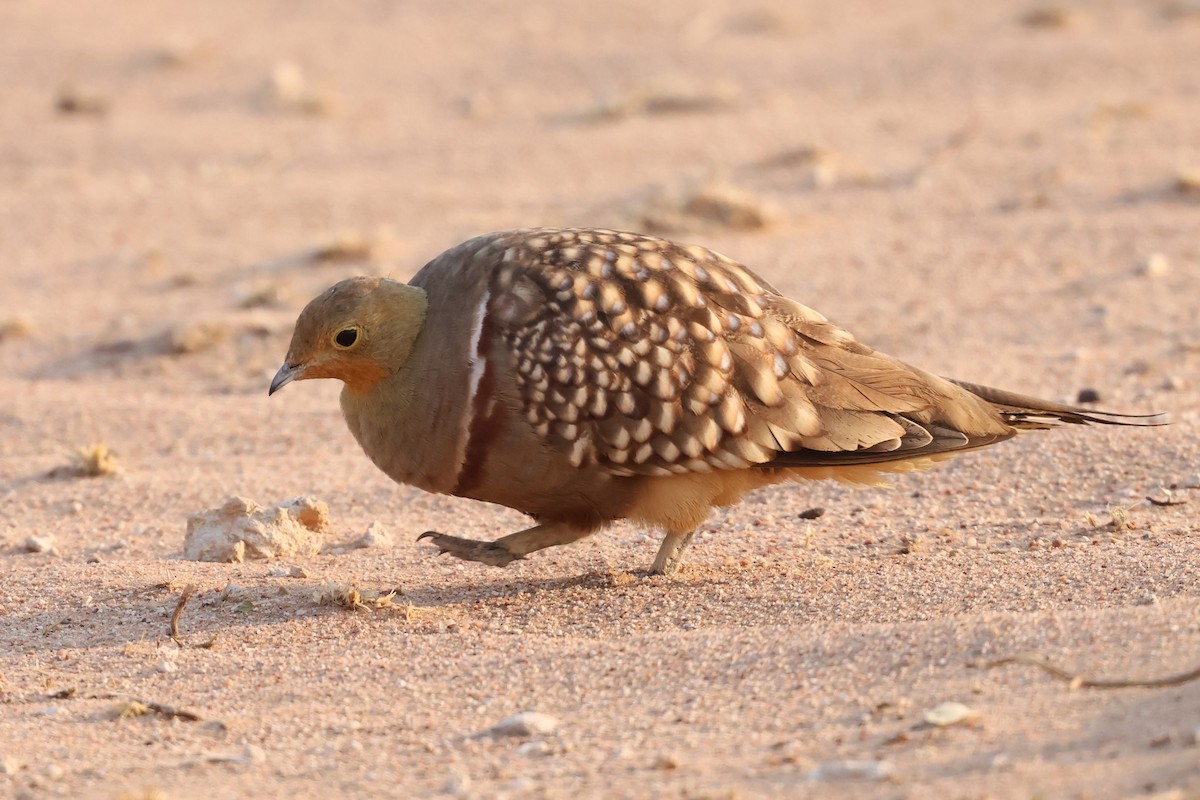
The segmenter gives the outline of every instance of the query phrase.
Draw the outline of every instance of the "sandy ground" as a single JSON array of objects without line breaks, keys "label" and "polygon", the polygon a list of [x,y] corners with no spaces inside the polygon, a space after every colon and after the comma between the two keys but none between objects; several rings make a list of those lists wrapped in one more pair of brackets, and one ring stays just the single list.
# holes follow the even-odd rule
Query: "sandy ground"
[{"label": "sandy ground", "polygon": [[[1197,521],[1199,468],[1200,276],[1200,7],[1188,2],[1080,2],[1067,6],[945,2],[516,4],[504,2],[25,2],[0,3],[0,796],[13,797],[972,797],[1200,797],[1200,681],[1162,688],[1078,689],[1027,663],[983,669],[976,662],[1032,652],[1087,678],[1149,678],[1200,665]],[[1030,435],[882,490],[815,484],[761,492],[703,528],[679,577],[642,579],[658,541],[627,526],[498,570],[436,558],[414,535],[431,527],[484,538],[521,527],[519,514],[391,485],[358,451],[337,413],[335,384],[307,383],[266,399],[298,308],[329,282],[363,271],[406,277],[443,249],[477,232],[548,223],[657,228],[733,255],[879,348],[938,372],[1064,400],[1091,386],[1111,409],[1170,412],[1170,428],[1061,430]],[[334,522],[322,555],[278,562],[215,565],[181,560],[186,517],[237,493],[264,503],[308,493],[328,502]],[[400,587],[395,610],[319,606],[313,595],[330,580],[372,594]],[[741,193],[741,216],[697,219],[672,207],[705,187]],[[69,470],[71,451],[97,441],[117,452],[122,473],[86,479]],[[523,710],[556,716],[555,731],[517,738],[475,735]],[[185,709],[200,719],[113,716],[128,699]],[[344,549],[376,519],[397,537],[395,548]],[[974,709],[965,723],[931,727],[925,713],[949,700]],[[167,624],[186,585],[196,586],[174,643]],[[51,553],[28,553],[28,537],[53,537]],[[1183,505],[1151,506],[1173,483]]]}]

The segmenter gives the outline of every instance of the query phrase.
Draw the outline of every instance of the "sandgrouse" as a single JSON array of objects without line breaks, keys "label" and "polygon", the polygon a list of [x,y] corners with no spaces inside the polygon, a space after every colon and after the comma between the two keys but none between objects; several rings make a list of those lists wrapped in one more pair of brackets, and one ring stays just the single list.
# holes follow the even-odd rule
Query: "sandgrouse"
[{"label": "sandgrouse", "polygon": [[537,525],[487,543],[436,532],[424,533],[442,552],[500,567],[540,549],[575,541],[621,518],[663,529],[666,534],[650,571],[673,573],[696,528],[715,506],[728,506],[754,488],[801,478],[832,478],[873,485],[889,472],[909,471],[1055,423],[1145,424],[1146,418],[1095,412],[935,376],[871,349],[812,309],[784,297],[748,268],[710,250],[632,233],[589,229],[530,229],[490,234],[466,241],[428,263],[407,285],[387,278],[357,277],[339,282],[311,301],[299,316],[285,361],[270,385],[270,394],[295,379],[342,379],[341,406],[348,426],[368,457],[392,479],[424,489],[508,506],[531,516]]}]

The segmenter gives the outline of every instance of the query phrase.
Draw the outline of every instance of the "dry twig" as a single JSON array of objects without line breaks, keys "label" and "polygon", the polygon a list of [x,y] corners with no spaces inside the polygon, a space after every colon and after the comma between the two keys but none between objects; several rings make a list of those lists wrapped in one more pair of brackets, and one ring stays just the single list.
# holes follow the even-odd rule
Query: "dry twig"
[{"label": "dry twig", "polygon": [[1092,679],[1073,674],[1039,657],[1032,655],[1017,655],[989,661],[974,662],[973,666],[983,669],[989,669],[1010,664],[1026,664],[1038,667],[1052,675],[1069,683],[1070,689],[1087,688],[1109,689],[1128,688],[1161,688],[1178,686],[1200,678],[1200,667],[1180,674],[1144,680],[1134,679]]},{"label": "dry twig", "polygon": [[170,628],[171,638],[182,647],[181,634],[179,628],[179,622],[185,607],[196,588],[195,584],[190,584],[185,587],[176,607],[171,617],[170,624]]}]

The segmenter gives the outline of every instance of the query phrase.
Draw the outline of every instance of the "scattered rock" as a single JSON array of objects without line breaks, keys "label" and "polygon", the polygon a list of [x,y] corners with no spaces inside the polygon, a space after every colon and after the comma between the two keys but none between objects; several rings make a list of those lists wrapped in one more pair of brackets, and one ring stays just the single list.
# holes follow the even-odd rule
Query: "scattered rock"
[{"label": "scattered rock", "polygon": [[86,91],[72,86],[60,88],[55,101],[55,107],[57,111],[63,114],[90,116],[103,116],[109,111],[109,101],[96,93]]},{"label": "scattered rock", "polygon": [[925,712],[923,718],[926,724],[937,727],[946,727],[970,721],[978,718],[978,712],[959,702],[950,701],[944,702]]},{"label": "scattered rock", "polygon": [[209,763],[252,764],[265,762],[267,757],[264,749],[257,745],[249,744],[239,753],[227,754],[211,754],[205,757]]},{"label": "scattered rock", "polygon": [[17,759],[10,755],[6,755],[0,758],[0,774],[7,775],[14,775],[21,769],[22,765]]},{"label": "scattered rock", "polygon": [[210,322],[194,322],[177,324],[167,333],[167,341],[170,352],[177,355],[182,355],[200,352],[211,348],[229,337],[229,328],[222,323]]},{"label": "scattered rock", "polygon": [[470,795],[472,785],[472,781],[469,775],[465,771],[454,769],[446,779],[442,786],[442,791],[445,793],[455,797],[466,797]]},{"label": "scattered rock", "polygon": [[898,554],[908,555],[918,552],[923,546],[923,539],[919,534],[912,532],[907,532],[901,535],[899,545],[897,550]]},{"label": "scattered rock", "polygon": [[1061,29],[1069,27],[1079,22],[1079,14],[1073,10],[1054,6],[1048,6],[1031,10],[1022,16],[1020,20],[1021,24],[1027,27],[1043,29]]},{"label": "scattered rock", "polygon": [[178,668],[176,664],[171,661],[165,660],[158,663],[155,667],[156,671],[162,673],[171,673],[176,672]]},{"label": "scattered rock", "polygon": [[323,502],[311,497],[298,497],[266,509],[244,498],[232,497],[222,507],[198,513],[188,519],[183,556],[189,560],[239,563],[246,559],[264,559],[318,554],[322,541],[321,533],[328,524],[328,508]]},{"label": "scattered rock", "polygon": [[54,551],[55,545],[55,538],[51,535],[45,535],[41,536],[28,536],[23,543],[23,548],[30,553],[49,553]]},{"label": "scattered rock", "polygon": [[12,339],[16,339],[25,338],[31,335],[33,331],[33,322],[27,316],[17,315],[6,319],[0,322],[0,342]]},{"label": "scattered rock", "polygon": [[553,751],[552,747],[546,741],[538,739],[525,742],[520,745],[516,748],[516,753],[522,756],[536,758],[551,755]]},{"label": "scattered rock", "polygon": [[665,771],[671,771],[679,769],[682,765],[682,760],[677,754],[670,753],[657,756],[652,765],[654,769]]},{"label": "scattered rock", "polygon": [[280,61],[274,66],[261,94],[264,106],[269,109],[318,116],[323,116],[333,112],[334,104],[331,94],[312,88],[299,65],[289,61]]},{"label": "scattered rock", "polygon": [[243,309],[266,308],[287,308],[292,304],[293,296],[285,285],[276,281],[267,281],[237,288],[234,292],[234,298],[238,307]]},{"label": "scattered rock", "polygon": [[301,579],[306,579],[311,576],[302,566],[294,565],[288,570],[287,577]]},{"label": "scattered rock", "polygon": [[325,532],[329,525],[329,510],[327,504],[315,498],[308,496],[299,496],[279,503],[277,507],[286,511],[307,528],[316,532]]},{"label": "scattered rock", "polygon": [[758,231],[766,228],[779,216],[773,207],[741,190],[719,183],[710,183],[678,196],[660,195],[652,199],[640,216],[639,225],[652,232],[692,232],[717,230]]},{"label": "scattered rock", "polygon": [[1185,196],[1196,197],[1200,197],[1200,169],[1186,169],[1177,171],[1174,182],[1174,188],[1177,193]]},{"label": "scattered rock", "polygon": [[1160,490],[1160,494],[1155,496],[1147,496],[1146,499],[1151,505],[1162,507],[1187,504],[1188,499],[1184,497],[1176,497],[1171,490],[1164,488]]},{"label": "scattered rock", "polygon": [[476,737],[522,737],[543,736],[553,734],[558,728],[560,724],[559,719],[546,714],[534,711],[525,711],[509,717],[501,721],[492,727],[478,733]]},{"label": "scattered rock", "polygon": [[798,515],[798,519],[805,520],[814,520],[820,518],[826,513],[826,509],[822,507],[814,507],[801,512]]},{"label": "scattered rock", "polygon": [[1138,274],[1148,277],[1154,278],[1166,276],[1170,271],[1170,262],[1164,254],[1160,253],[1154,253],[1147,257],[1138,268]]},{"label": "scattered rock", "polygon": [[394,541],[391,535],[383,525],[377,521],[373,521],[368,527],[366,531],[359,539],[354,542],[354,546],[358,548],[375,548],[386,549],[394,546]]},{"label": "scattered rock", "polygon": [[1091,404],[1101,402],[1101,396],[1098,390],[1090,387],[1086,387],[1079,390],[1076,397],[1076,403],[1081,404]]},{"label": "scattered rock", "polygon": [[894,768],[891,762],[884,760],[848,760],[824,762],[804,776],[807,781],[861,780],[880,781],[889,779],[894,774]]},{"label": "scattered rock", "polygon": [[203,43],[187,37],[174,37],[165,42],[160,48],[151,54],[151,58],[154,64],[162,68],[181,69],[195,65],[207,59],[212,53],[211,48]]},{"label": "scattered rock", "polygon": [[1196,473],[1188,477],[1185,483],[1185,487],[1189,489],[1200,489],[1200,473]]},{"label": "scattered rock", "polygon": [[310,256],[311,260],[320,263],[368,262],[375,258],[377,254],[377,244],[367,237],[357,232],[345,231],[324,244],[318,246],[311,251]]},{"label": "scattered rock", "polygon": [[866,186],[878,183],[878,177],[857,160],[829,148],[818,145],[805,145],[783,151],[753,163],[752,167],[759,170],[785,171],[800,184],[812,189],[827,189],[844,184]]}]

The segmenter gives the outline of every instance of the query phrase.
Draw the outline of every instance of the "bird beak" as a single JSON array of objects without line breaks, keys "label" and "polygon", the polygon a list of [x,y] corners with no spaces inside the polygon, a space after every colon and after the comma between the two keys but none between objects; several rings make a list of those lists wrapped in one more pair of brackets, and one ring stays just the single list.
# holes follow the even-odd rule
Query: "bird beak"
[{"label": "bird beak", "polygon": [[304,370],[304,364],[290,365],[285,362],[281,367],[274,377],[270,385],[268,396],[272,395],[277,391],[287,384],[298,378]]}]

